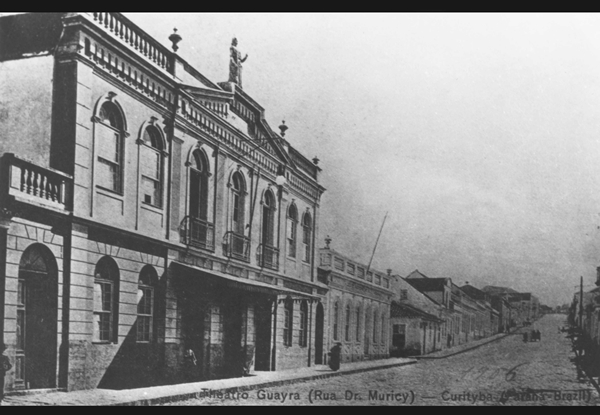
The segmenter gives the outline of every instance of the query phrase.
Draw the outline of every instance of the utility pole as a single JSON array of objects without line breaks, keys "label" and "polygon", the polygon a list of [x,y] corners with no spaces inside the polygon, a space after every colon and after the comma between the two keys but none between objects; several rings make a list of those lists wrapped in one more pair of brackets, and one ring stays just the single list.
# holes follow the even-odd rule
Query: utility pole
[{"label": "utility pole", "polygon": [[579,326],[582,331],[583,331],[583,276],[581,276],[580,279],[580,298],[579,317]]},{"label": "utility pole", "polygon": [[579,321],[579,347],[579,357],[581,357],[583,353],[583,337],[584,333],[583,326],[583,276],[581,276],[580,279],[580,294]]},{"label": "utility pole", "polygon": [[382,232],[385,221],[387,217],[388,212],[386,212],[377,238],[376,241],[367,269],[366,273],[368,273],[370,269],[371,264],[375,253],[380,236]]}]

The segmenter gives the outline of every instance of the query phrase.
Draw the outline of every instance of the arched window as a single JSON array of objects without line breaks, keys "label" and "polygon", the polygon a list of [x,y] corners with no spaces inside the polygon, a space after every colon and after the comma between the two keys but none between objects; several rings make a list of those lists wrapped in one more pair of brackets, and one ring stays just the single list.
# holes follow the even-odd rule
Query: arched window
[{"label": "arched window", "polygon": [[339,335],[338,331],[339,327],[339,302],[336,301],[334,305],[333,326],[333,339],[336,341],[340,340],[339,339]]},{"label": "arched window", "polygon": [[164,148],[162,136],[157,127],[153,126],[149,126],[144,130],[142,142],[140,166],[141,174],[142,202],[161,208],[163,203],[163,166]]},{"label": "arched window", "polygon": [[350,304],[346,304],[345,321],[345,341],[350,341],[350,334],[351,314],[351,309]]},{"label": "arched window", "polygon": [[309,213],[305,213],[304,215],[302,224],[303,228],[303,239],[304,251],[303,260],[306,262],[310,262],[311,256],[311,245],[312,225],[312,221],[311,217]]},{"label": "arched window", "polygon": [[373,337],[373,343],[377,343],[378,342],[377,337],[377,324],[378,318],[377,311],[375,310],[373,310],[373,324],[372,328],[373,332],[372,331]]},{"label": "arched window", "polygon": [[290,299],[286,299],[284,307],[284,319],[283,338],[283,342],[285,346],[292,346],[293,322],[293,301]]},{"label": "arched window", "polygon": [[97,185],[101,187],[118,193],[122,193],[123,157],[124,122],[119,109],[114,103],[108,101],[103,103],[99,111],[95,127],[97,146]]},{"label": "arched window", "polygon": [[203,220],[207,220],[208,210],[208,188],[209,166],[206,156],[203,151],[197,150],[193,152],[193,162],[190,167],[190,190],[189,211],[189,215],[195,218]]},{"label": "arched window", "polygon": [[356,317],[355,324],[355,329],[356,327],[355,336],[356,342],[360,342],[361,321],[361,310],[359,305],[358,307],[357,305],[355,319]]},{"label": "arched window", "polygon": [[137,327],[137,334],[136,338],[138,343],[147,343],[152,341],[153,337],[154,320],[155,290],[158,280],[158,276],[156,271],[151,265],[147,265],[142,268],[139,276],[138,287]]},{"label": "arched window", "polygon": [[105,256],[100,259],[96,266],[94,274],[94,323],[93,340],[96,342],[102,342],[107,343],[112,342],[116,343],[118,338],[118,315],[119,293],[119,270],[117,265],[111,257]]},{"label": "arched window", "polygon": [[262,236],[262,243],[264,246],[273,247],[274,245],[274,214],[276,206],[275,197],[271,191],[266,191],[264,195],[263,206],[263,213]]},{"label": "arched window", "polygon": [[299,339],[299,344],[302,348],[307,346],[308,322],[308,306],[307,301],[302,301],[300,305],[300,316]]},{"label": "arched window", "polygon": [[245,222],[244,224],[245,208],[245,183],[241,173],[235,172],[232,178],[232,231],[239,235],[244,235],[244,230]]},{"label": "arched window", "polygon": [[365,354],[368,354],[369,349],[371,334],[370,330],[371,320],[371,311],[370,307],[366,306],[365,311],[364,337],[364,342],[365,346],[364,347]]},{"label": "arched window", "polygon": [[386,329],[385,322],[385,314],[382,310],[381,316],[380,331],[380,342],[383,344],[385,344],[385,333]]},{"label": "arched window", "polygon": [[249,239],[245,235],[245,202],[246,188],[244,179],[240,172],[235,172],[232,176],[230,188],[231,195],[230,199],[231,225],[230,231],[226,233],[224,241],[224,255],[237,258],[246,261],[249,259]]},{"label": "arched window", "polygon": [[296,257],[297,231],[298,213],[295,204],[291,204],[288,209],[287,220],[287,232],[288,252],[288,256],[292,258]]}]

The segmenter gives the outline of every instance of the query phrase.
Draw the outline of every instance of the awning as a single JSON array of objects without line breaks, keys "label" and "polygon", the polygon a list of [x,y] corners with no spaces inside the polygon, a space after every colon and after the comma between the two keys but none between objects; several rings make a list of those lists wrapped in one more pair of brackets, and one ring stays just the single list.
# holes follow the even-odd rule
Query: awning
[{"label": "awning", "polygon": [[215,282],[224,284],[229,287],[241,290],[271,295],[280,295],[312,300],[316,301],[320,301],[320,297],[302,292],[283,287],[248,279],[243,279],[214,270],[210,270],[179,262],[174,261],[170,264],[174,269],[178,269],[198,273],[204,278],[211,279]]}]

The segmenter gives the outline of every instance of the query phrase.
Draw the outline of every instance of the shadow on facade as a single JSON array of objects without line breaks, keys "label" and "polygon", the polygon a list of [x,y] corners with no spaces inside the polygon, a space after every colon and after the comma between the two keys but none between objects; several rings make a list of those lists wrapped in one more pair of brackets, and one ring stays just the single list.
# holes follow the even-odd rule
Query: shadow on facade
[{"label": "shadow on facade", "polygon": [[[155,335],[151,343],[138,342],[137,319],[99,382],[98,389],[129,389],[171,384],[197,382],[212,379],[220,379],[247,376],[251,370],[270,370],[271,362],[273,297],[223,286],[218,280],[200,278],[196,275],[182,273],[174,277],[173,287],[177,302],[177,329],[169,331],[171,337],[166,342],[164,325],[154,324]],[[165,321],[164,286],[157,298],[164,298],[157,310],[157,321]]]}]

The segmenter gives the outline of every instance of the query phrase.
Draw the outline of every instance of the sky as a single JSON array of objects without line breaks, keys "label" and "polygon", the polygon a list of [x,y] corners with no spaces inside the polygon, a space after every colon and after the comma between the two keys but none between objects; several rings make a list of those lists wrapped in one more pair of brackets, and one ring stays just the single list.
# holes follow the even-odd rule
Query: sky
[{"label": "sky", "polygon": [[234,35],[239,40],[238,50],[249,55],[243,70],[243,89],[265,108],[267,121],[275,131],[283,119],[289,127],[285,138],[310,159],[318,155],[322,169],[321,184],[327,189],[321,200],[318,247],[329,234],[333,250],[368,264],[384,217],[388,213],[371,267],[405,276],[416,269],[430,277],[450,277],[457,284],[506,286],[536,295],[549,306],[570,302],[582,275],[586,290],[594,286],[600,255],[600,14],[527,14],[429,13],[344,14],[124,13],[167,47],[174,27],[182,37],[178,54],[215,83],[228,80],[229,46]]}]

